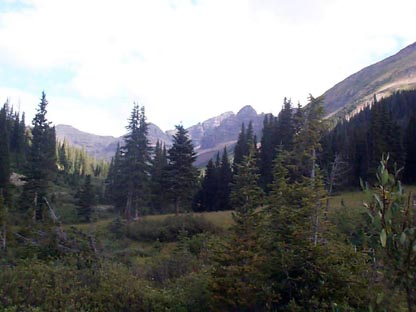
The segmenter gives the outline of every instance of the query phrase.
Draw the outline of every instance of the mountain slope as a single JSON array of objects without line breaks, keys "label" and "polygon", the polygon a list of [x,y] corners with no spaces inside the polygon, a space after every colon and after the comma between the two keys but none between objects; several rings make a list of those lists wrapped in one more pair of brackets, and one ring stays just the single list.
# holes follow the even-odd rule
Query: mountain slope
[{"label": "mountain slope", "polygon": [[330,115],[343,115],[353,113],[367,103],[371,101],[375,94],[378,99],[390,95],[395,91],[399,90],[416,89],[416,42],[400,51],[396,54],[379,62],[369,66],[350,76],[324,93],[325,105],[326,112]]},{"label": "mountain slope", "polygon": [[[86,150],[90,155],[100,159],[105,159],[110,160],[114,155],[118,143],[122,144],[123,140],[123,137],[116,138],[112,136],[101,136],[81,131],[69,125],[56,125],[56,135],[58,141],[65,141],[70,145],[80,148],[85,147]],[[154,146],[158,140],[166,144],[167,147],[171,146],[171,137],[165,133],[157,126],[151,123],[150,122],[148,132],[148,137],[150,144]]]},{"label": "mountain slope", "polygon": [[[197,124],[187,129],[190,136],[194,144],[198,156],[195,166],[204,166],[210,158],[214,157],[217,152],[222,151],[225,145],[230,149],[234,146],[243,122],[246,126],[252,120],[254,133],[259,137],[261,133],[262,125],[264,114],[259,114],[250,106],[244,106],[236,115],[232,112],[227,112]],[[98,158],[110,160],[114,154],[118,143],[122,144],[123,138],[117,138],[110,136],[101,136],[88,133],[79,130],[69,125],[56,125],[57,140],[61,141],[66,140],[67,144],[80,148],[84,147],[89,154]],[[175,129],[165,132],[151,122],[149,125],[148,137],[150,144],[154,146],[158,140],[163,143],[169,148],[172,144],[172,137],[175,133]]]}]

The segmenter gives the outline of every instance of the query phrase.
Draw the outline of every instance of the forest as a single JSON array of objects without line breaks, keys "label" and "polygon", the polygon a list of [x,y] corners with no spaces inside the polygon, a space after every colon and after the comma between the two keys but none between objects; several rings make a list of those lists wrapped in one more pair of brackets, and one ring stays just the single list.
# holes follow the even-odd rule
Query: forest
[{"label": "forest", "polygon": [[93,158],[84,151],[57,141],[53,124],[47,118],[48,100],[43,92],[31,125],[26,125],[25,114],[17,111],[6,101],[0,112],[0,310],[5,311],[416,311],[416,186],[416,91],[399,91],[386,98],[375,98],[356,115],[325,119],[324,98],[310,96],[308,105],[294,107],[289,99],[284,99],[281,112],[276,116],[265,114],[261,138],[256,138],[251,124],[243,124],[235,146],[226,147],[201,170],[194,167],[196,156],[191,139],[183,125],[177,125],[172,146],[168,148],[159,142],[154,147],[149,144],[145,107],[135,103],[127,122],[124,143],[118,146],[111,162]]}]

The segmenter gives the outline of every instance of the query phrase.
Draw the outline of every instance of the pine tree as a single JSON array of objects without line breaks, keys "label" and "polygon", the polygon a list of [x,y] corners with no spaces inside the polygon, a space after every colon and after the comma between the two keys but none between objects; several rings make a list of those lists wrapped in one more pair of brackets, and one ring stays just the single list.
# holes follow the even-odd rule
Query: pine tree
[{"label": "pine tree", "polygon": [[93,187],[91,183],[91,177],[90,175],[86,175],[84,184],[78,193],[78,206],[77,208],[78,216],[86,222],[91,222],[91,218],[93,210],[93,206],[95,203],[95,193]]},{"label": "pine tree", "polygon": [[285,97],[283,107],[281,111],[278,116],[277,127],[277,132],[274,137],[279,139],[275,143],[275,150],[280,144],[284,150],[291,150],[292,148],[295,131],[295,127],[293,119],[293,112],[291,100],[287,100]]},{"label": "pine tree", "polygon": [[25,187],[22,205],[26,211],[33,206],[37,220],[44,218],[43,217],[43,210],[46,204],[44,198],[47,198],[48,188],[48,183],[54,179],[56,168],[56,140],[54,128],[49,125],[51,124],[46,118],[47,111],[46,109],[48,104],[45,93],[43,91],[40,103],[38,107],[37,112],[32,122],[33,126],[32,131],[32,141],[29,156],[29,160],[28,181]]},{"label": "pine tree", "polygon": [[244,156],[248,155],[253,144],[255,153],[256,151],[256,139],[254,135],[253,128],[251,120],[246,130],[245,126],[243,122],[234,151],[233,171],[236,175],[238,172],[238,166],[243,160]]},{"label": "pine tree", "polygon": [[232,206],[235,210],[233,217],[235,224],[231,229],[231,235],[229,240],[218,246],[214,258],[215,262],[211,285],[215,300],[217,310],[236,311],[261,311],[264,307],[264,286],[262,277],[262,273],[259,269],[260,257],[261,250],[258,237],[260,221],[259,215],[255,210],[262,206],[264,198],[262,189],[257,186],[258,180],[256,161],[254,157],[254,147],[252,147],[249,153],[238,166],[238,173],[232,186],[231,201]]},{"label": "pine tree", "polygon": [[158,140],[154,149],[154,156],[152,160],[151,179],[152,205],[153,213],[159,213],[163,211],[163,206],[167,203],[167,199],[163,188],[164,186],[164,180],[165,174],[164,174],[168,164],[167,151],[165,145],[163,145]]},{"label": "pine tree", "polygon": [[67,154],[66,149],[67,151],[67,145],[65,140],[64,140],[58,149],[58,162],[60,166],[61,171],[65,174],[69,173],[68,172],[69,167]]},{"label": "pine tree", "polygon": [[181,205],[189,203],[194,193],[197,181],[197,171],[193,166],[196,156],[192,142],[187,136],[187,132],[182,125],[176,126],[177,133],[173,137],[173,144],[168,153],[168,157],[169,163],[167,168],[165,181],[166,185],[166,189],[169,193],[170,198],[173,200],[176,215],[179,214]]},{"label": "pine tree", "polygon": [[150,199],[150,179],[151,149],[147,138],[148,130],[148,126],[145,115],[144,107],[140,107],[135,103],[127,128],[129,132],[125,137],[125,144],[122,149],[123,150],[122,165],[122,173],[127,193],[126,203],[124,213],[127,219],[137,218],[140,210],[142,215],[144,210],[148,206]]},{"label": "pine tree", "polygon": [[0,111],[0,188],[4,193],[5,198],[8,191],[10,175],[10,162],[9,143],[9,139],[7,124],[7,118],[6,105]]},{"label": "pine tree", "polygon": [[218,189],[216,198],[217,200],[216,206],[218,210],[230,210],[231,208],[230,200],[231,188],[233,177],[231,166],[229,161],[228,156],[227,148],[225,146],[223,152],[219,169]]},{"label": "pine tree", "polygon": [[272,180],[272,168],[273,160],[276,154],[276,136],[278,135],[275,130],[276,130],[277,119],[272,114],[268,114],[264,117],[261,143],[259,161],[259,166],[260,178],[259,182],[263,189],[268,193],[268,187]]},{"label": "pine tree", "polygon": [[206,167],[204,176],[201,185],[201,204],[200,211],[212,211],[216,210],[216,202],[218,190],[218,182],[219,178],[217,174],[217,167],[211,159],[210,159]]}]

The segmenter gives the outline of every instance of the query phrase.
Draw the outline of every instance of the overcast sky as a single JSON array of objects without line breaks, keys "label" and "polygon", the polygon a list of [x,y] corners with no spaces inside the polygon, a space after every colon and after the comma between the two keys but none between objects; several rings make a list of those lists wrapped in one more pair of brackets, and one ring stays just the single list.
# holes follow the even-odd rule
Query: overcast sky
[{"label": "overcast sky", "polygon": [[226,111],[237,111],[245,105],[251,105],[259,112],[279,113],[284,97],[291,98],[294,103],[306,104],[309,93],[318,96],[351,74],[398,51],[416,40],[416,0],[410,0],[159,0],[0,0],[0,102],[9,98],[11,103],[27,113],[27,124],[31,121],[42,91],[45,90],[49,102],[48,117],[54,124],[70,124],[84,131],[105,135],[123,135],[134,102],[144,105],[148,120],[167,130],[182,122],[185,128]]}]

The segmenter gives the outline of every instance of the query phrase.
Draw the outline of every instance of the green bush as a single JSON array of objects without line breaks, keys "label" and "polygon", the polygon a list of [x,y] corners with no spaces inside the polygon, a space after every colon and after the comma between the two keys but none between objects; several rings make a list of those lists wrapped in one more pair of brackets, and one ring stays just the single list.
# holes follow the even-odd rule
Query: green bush
[{"label": "green bush", "polygon": [[201,216],[194,216],[186,215],[182,216],[168,217],[162,221],[145,219],[128,225],[127,227],[126,236],[131,239],[138,241],[155,242],[153,241],[168,242],[174,242],[179,241],[181,235],[185,235],[189,237],[202,233],[218,233],[221,229]]},{"label": "green bush", "polygon": [[78,269],[74,266],[63,265],[59,263],[43,263],[36,260],[31,260],[13,267],[3,267],[0,271],[0,311],[15,311],[147,311],[143,292],[146,282],[138,279],[124,266],[112,264],[105,264],[96,269]]}]

